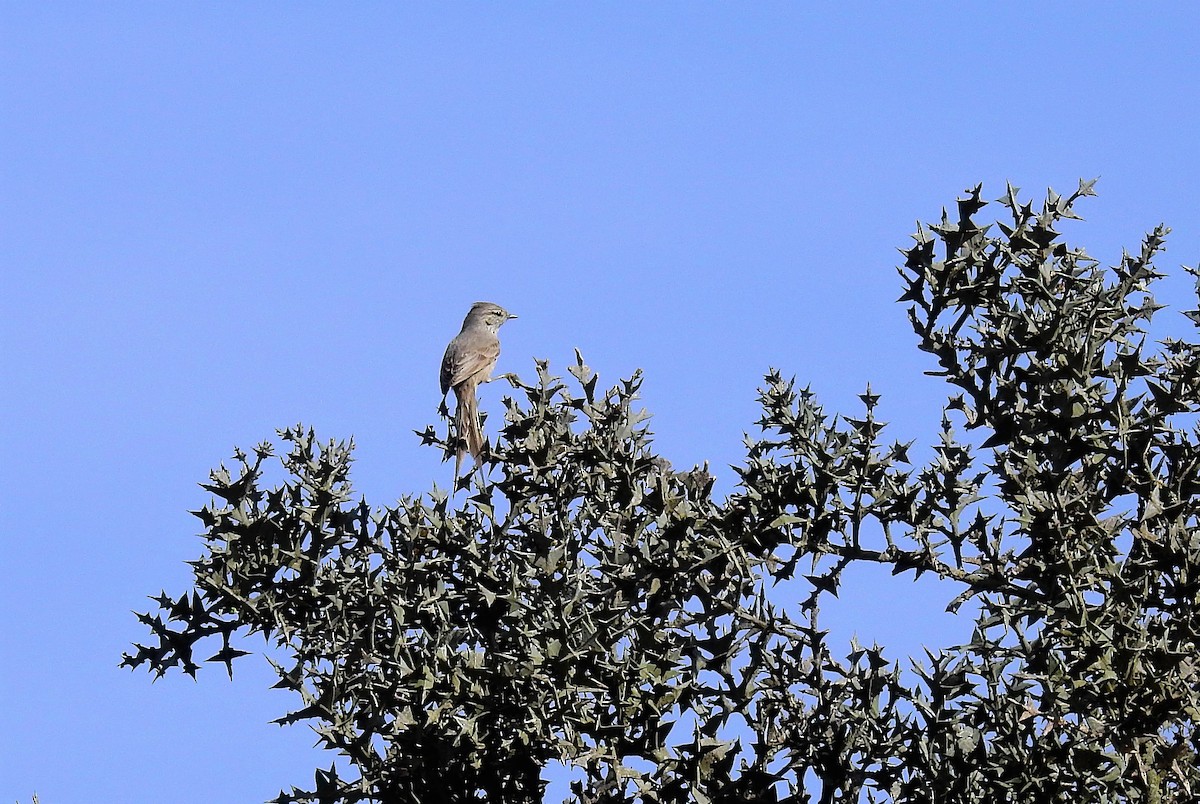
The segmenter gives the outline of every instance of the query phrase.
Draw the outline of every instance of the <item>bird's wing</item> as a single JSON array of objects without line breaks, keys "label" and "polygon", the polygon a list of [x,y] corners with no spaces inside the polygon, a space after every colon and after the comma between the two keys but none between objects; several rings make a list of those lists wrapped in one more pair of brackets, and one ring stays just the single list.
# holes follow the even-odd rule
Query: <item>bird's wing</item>
[{"label": "bird's wing", "polygon": [[494,367],[499,355],[500,347],[498,339],[491,337],[478,337],[456,338],[448,347],[444,357],[441,372],[441,385],[444,392],[478,375],[488,375]]}]

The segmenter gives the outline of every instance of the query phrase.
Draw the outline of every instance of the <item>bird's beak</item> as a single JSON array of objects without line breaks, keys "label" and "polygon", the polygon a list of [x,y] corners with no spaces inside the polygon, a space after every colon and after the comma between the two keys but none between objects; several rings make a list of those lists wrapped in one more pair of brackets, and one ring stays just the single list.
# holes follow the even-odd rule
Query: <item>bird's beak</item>
[{"label": "bird's beak", "polygon": [[510,313],[506,313],[507,317],[507,319],[517,319],[518,317],[517,315]]}]

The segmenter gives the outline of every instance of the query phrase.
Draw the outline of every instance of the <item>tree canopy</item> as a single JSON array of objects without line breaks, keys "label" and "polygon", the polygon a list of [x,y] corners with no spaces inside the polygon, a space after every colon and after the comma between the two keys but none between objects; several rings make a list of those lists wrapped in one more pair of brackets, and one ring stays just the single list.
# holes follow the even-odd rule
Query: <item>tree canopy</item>
[{"label": "tree canopy", "polygon": [[[350,482],[353,442],[325,441],[298,425],[211,473],[194,589],[155,597],[158,611],[139,615],[152,637],[124,657],[123,666],[194,675],[205,660],[232,670],[250,635],[264,636],[282,687],[297,693],[298,707],[277,722],[307,722],[342,762],[317,771],[312,786],[281,792],[275,802],[541,802],[544,766],[556,760],[580,770],[574,802],[1189,802],[1200,789],[1197,724],[1200,715],[1200,528],[1200,432],[1187,417],[1200,411],[1200,344],[1183,340],[1148,342],[1146,328],[1159,306],[1150,295],[1167,229],[1159,226],[1116,266],[1105,267],[1058,232],[1093,186],[1083,181],[1070,196],[1050,192],[1038,208],[1007,187],[994,225],[976,221],[986,204],[976,186],[937,222],[919,227],[899,269],[912,330],[951,388],[930,461],[914,466],[906,443],[888,443],[869,387],[852,415],[828,415],[810,390],[771,370],[759,392],[762,413],[731,494],[715,500],[707,470],[676,471],[655,452],[644,412],[636,406],[639,374],[605,389],[578,353],[565,380],[539,360],[536,378],[514,384],[484,470],[463,479],[456,495],[439,489],[379,507],[357,497]],[[971,640],[914,658],[889,656],[882,647],[835,643],[819,623],[820,603],[837,592],[846,568],[861,562],[943,579],[976,619]],[[432,426],[420,434],[425,444],[450,451],[448,436]],[[789,579],[805,592],[783,601],[771,589]]]}]

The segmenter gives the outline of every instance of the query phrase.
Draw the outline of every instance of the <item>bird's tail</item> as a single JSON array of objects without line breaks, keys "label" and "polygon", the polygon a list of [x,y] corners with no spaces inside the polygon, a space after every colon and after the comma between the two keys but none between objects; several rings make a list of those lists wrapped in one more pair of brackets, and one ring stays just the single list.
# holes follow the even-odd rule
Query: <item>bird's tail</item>
[{"label": "bird's tail", "polygon": [[458,450],[456,458],[455,477],[460,477],[461,464],[467,452],[473,457],[476,467],[480,466],[483,443],[483,436],[479,419],[477,399],[473,388],[465,388],[458,396],[455,425],[458,438]]}]

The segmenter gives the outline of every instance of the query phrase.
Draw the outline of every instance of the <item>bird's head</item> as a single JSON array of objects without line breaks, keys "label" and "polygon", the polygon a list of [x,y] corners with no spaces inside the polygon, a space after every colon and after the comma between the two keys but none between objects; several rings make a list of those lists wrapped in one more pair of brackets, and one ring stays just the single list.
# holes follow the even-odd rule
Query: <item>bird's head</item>
[{"label": "bird's head", "polygon": [[517,318],[515,314],[510,313],[495,303],[487,302],[476,302],[468,313],[464,323],[464,328],[475,323],[480,323],[494,332],[504,323],[508,320]]}]

